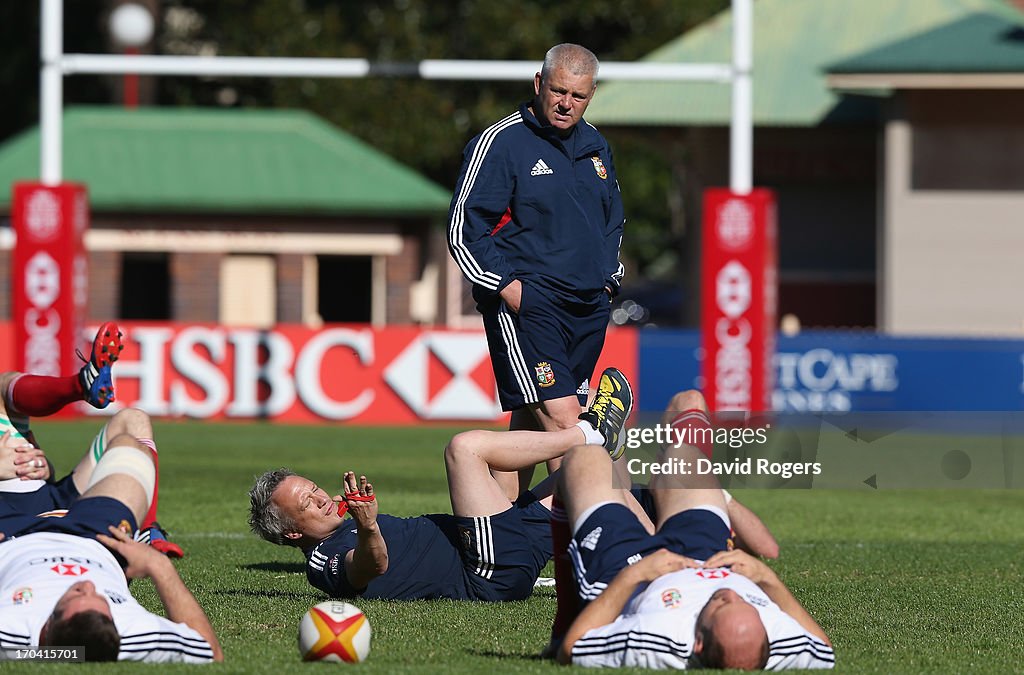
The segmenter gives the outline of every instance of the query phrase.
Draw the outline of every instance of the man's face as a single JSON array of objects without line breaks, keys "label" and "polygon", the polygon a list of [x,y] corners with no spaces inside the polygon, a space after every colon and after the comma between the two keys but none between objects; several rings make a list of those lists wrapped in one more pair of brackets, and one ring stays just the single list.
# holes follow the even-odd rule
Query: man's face
[{"label": "man's face", "polygon": [[767,639],[765,628],[755,607],[744,600],[741,596],[731,589],[720,589],[714,592],[699,614],[697,620],[696,640],[694,649],[699,655],[703,646],[702,631],[712,632],[726,651],[731,667],[748,669],[757,667],[760,657],[761,649]]},{"label": "man's face", "polygon": [[53,615],[65,620],[78,613],[92,610],[100,613],[107,617],[112,617],[108,600],[103,594],[98,593],[92,581],[80,581],[71,585],[54,606]]},{"label": "man's face", "polygon": [[309,479],[301,476],[289,476],[280,483],[273,493],[272,500],[284,517],[293,523],[295,531],[287,536],[292,539],[304,537],[317,541],[321,540],[333,533],[342,522],[342,517],[337,516],[337,505],[334,500],[340,500],[341,496],[331,496]]},{"label": "man's face", "polygon": [[561,135],[567,134],[582,118],[592,98],[595,88],[592,75],[577,75],[566,69],[557,67],[552,69],[546,78],[542,80],[539,72],[535,76],[535,93],[534,112],[537,117],[560,131]]}]

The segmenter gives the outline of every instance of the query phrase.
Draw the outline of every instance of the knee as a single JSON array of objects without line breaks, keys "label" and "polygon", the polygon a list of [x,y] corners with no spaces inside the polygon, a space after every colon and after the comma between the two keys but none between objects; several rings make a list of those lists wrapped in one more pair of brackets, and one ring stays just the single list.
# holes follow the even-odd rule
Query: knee
[{"label": "knee", "polygon": [[474,430],[459,433],[452,437],[446,446],[444,455],[446,464],[450,464],[466,459],[469,455],[474,454],[473,449],[475,444],[474,439],[479,432]]},{"label": "knee", "polygon": [[126,408],[117,412],[111,419],[110,428],[119,430],[117,433],[124,433],[129,434],[137,438],[152,438],[152,425],[150,416],[139,408]]},{"label": "knee", "polygon": [[[152,453],[149,448],[142,444],[134,434],[124,432],[113,435],[106,444],[109,449],[118,448],[129,448],[134,449],[143,454],[148,461],[152,464]],[[105,458],[107,453],[103,453]]]},{"label": "knee", "polygon": [[562,430],[571,428],[575,426],[579,423],[579,412],[574,412],[572,413],[568,413],[560,417],[553,418],[552,420],[556,430]]},{"label": "knee", "polygon": [[675,394],[670,401],[667,411],[672,412],[679,412],[687,410],[699,410],[707,412],[707,407],[706,402],[702,394],[696,390],[686,390]]},{"label": "knee", "polygon": [[12,371],[0,373],[0,407],[0,411],[8,412],[10,396],[9,388],[15,379],[20,376],[20,373]]},{"label": "knee", "polygon": [[563,476],[569,478],[578,473],[586,467],[592,466],[597,462],[604,461],[600,458],[611,462],[607,452],[602,446],[596,445],[581,445],[571,448],[564,456],[561,468]]}]

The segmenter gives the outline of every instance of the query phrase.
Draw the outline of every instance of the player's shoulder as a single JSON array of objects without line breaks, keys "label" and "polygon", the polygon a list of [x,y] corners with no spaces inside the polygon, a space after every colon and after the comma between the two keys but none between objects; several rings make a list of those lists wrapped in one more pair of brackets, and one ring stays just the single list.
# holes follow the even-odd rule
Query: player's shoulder
[{"label": "player's shoulder", "polygon": [[127,609],[130,617],[127,621],[128,629],[122,628],[123,617],[115,617],[121,637],[119,660],[126,661],[167,662],[205,662],[213,660],[213,650],[207,641],[197,631],[183,623],[177,623],[148,611],[139,606]]},{"label": "player's shoulder", "polygon": [[611,146],[598,128],[584,119],[577,127],[580,130],[582,143],[584,147],[592,147],[609,155],[611,154]]}]

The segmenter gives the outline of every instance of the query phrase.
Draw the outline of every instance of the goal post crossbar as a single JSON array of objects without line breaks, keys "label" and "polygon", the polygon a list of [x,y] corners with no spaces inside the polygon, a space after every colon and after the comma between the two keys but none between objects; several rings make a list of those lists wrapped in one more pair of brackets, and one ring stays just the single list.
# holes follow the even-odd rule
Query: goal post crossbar
[{"label": "goal post crossbar", "polygon": [[[62,181],[62,137],[63,77],[78,74],[122,74],[244,77],[360,78],[373,77],[407,77],[442,80],[529,81],[540,66],[538,61],[464,60],[426,60],[415,62],[372,62],[366,59],[342,58],[247,57],[93,54],[63,54],[63,0],[41,0],[41,56],[40,151],[41,183],[55,185]],[[733,35],[732,64],[693,63],[603,62],[600,67],[600,80],[664,81],[732,83],[732,105],[730,127],[730,189],[742,195],[752,188],[752,115],[751,76],[752,54],[752,0],[732,0]]]}]

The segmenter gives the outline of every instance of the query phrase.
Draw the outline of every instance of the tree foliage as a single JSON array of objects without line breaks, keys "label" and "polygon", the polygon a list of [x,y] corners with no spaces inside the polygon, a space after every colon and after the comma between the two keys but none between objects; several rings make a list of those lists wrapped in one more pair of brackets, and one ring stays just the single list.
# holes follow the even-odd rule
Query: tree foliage
[{"label": "tree foliage", "polygon": [[[160,48],[167,52],[265,56],[358,57],[380,62],[413,62],[425,59],[496,59],[540,61],[551,44],[573,41],[587,46],[603,60],[632,61],[646,55],[727,6],[727,0],[638,0],[628,3],[611,0],[523,0],[519,2],[400,0],[341,2],[326,0],[221,0],[217,3],[177,0],[169,5],[179,15],[192,17],[175,32],[166,25]],[[447,81],[388,78],[320,80],[194,80],[170,77],[162,82],[161,99],[182,104],[300,107],[316,113],[414,167],[444,186],[453,186],[463,147],[470,138],[532,95],[530,82]],[[604,128],[612,142],[625,198],[630,227],[623,247],[635,271],[670,277],[680,245],[669,226],[673,183],[669,161],[655,139]]]},{"label": "tree foliage", "polygon": [[[413,62],[425,59],[486,59],[541,60],[548,47],[561,41],[584,44],[603,60],[630,61],[640,58],[728,6],[728,0],[562,0],[522,0],[514,3],[468,0],[162,0],[154,47],[156,53],[315,57],[362,57],[372,61]],[[265,79],[166,77],[158,81],[155,104],[308,108],[446,186],[454,185],[462,149],[471,137],[532,95],[531,82],[437,81],[381,77],[362,79]],[[634,267],[643,271],[674,247],[668,225],[672,184],[669,162],[654,139],[603,129],[612,141],[629,217],[625,249]],[[4,33],[0,74],[20,92],[0,119],[0,138],[37,121],[37,94],[38,14],[37,3],[1,3],[0,28]],[[68,51],[104,52],[107,3],[97,0],[65,1],[65,43]],[[79,77],[67,78],[66,103],[113,101],[110,79]]]}]

